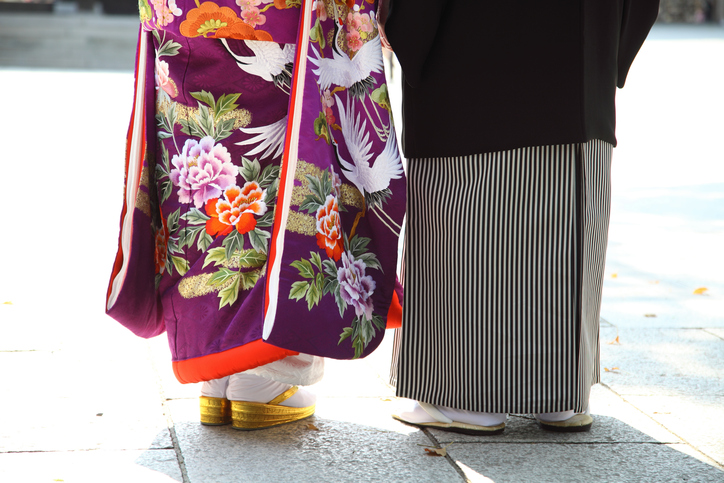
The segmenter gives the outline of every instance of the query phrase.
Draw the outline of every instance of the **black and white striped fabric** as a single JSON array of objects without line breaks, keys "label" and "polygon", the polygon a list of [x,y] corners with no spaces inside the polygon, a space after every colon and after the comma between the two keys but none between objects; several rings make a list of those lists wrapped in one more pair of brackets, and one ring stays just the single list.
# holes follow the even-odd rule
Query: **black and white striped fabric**
[{"label": "black and white striped fabric", "polygon": [[408,203],[405,263],[405,296],[396,395],[439,405],[482,412],[534,413],[587,409],[590,387],[599,381],[599,315],[610,206],[610,172],[612,145],[596,140],[583,144],[535,147],[465,157],[408,159]]}]

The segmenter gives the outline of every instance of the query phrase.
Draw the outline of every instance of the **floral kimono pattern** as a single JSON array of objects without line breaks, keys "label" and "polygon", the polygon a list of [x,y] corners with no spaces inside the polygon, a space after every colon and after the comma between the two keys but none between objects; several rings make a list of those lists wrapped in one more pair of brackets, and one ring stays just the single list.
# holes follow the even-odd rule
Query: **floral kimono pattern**
[{"label": "floral kimono pattern", "polygon": [[405,182],[390,112],[374,9],[371,0],[245,0],[210,2],[171,0],[142,1],[136,96],[127,146],[126,187],[119,248],[108,292],[107,312],[141,337],[149,337],[167,331],[177,377],[182,383],[213,379],[301,352],[339,358],[365,357],[379,344],[385,325],[400,318],[401,293],[396,287],[397,242],[404,214]]}]

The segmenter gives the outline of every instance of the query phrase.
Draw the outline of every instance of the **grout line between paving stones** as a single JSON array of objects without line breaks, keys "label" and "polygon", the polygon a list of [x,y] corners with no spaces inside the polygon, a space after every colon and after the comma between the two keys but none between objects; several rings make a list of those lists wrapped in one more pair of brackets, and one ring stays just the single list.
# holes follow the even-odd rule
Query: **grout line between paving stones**
[{"label": "grout line between paving stones", "polygon": [[724,340],[724,337],[721,336],[717,334],[710,331],[710,329],[706,328],[702,328],[701,330],[722,340]]},{"label": "grout line between paving stones", "polygon": [[644,416],[670,433],[680,439],[683,443],[710,462],[714,466],[719,469],[724,470],[724,466],[712,457],[708,455],[695,446],[686,439],[670,429],[652,417],[645,413],[645,412],[629,401],[623,396],[601,381],[600,384],[617,396],[623,401],[628,404],[639,412]]},{"label": "grout line between paving stones", "polygon": [[146,344],[148,357],[154,374],[155,374],[161,403],[167,422],[167,424],[181,474],[183,483],[191,483],[188,474],[181,448],[177,436],[174,423],[163,386],[161,377],[155,362],[152,346],[147,342]]},{"label": "grout line between paving stones", "polygon": [[[460,476],[465,483],[470,483],[470,481],[465,474],[463,470],[452,458],[447,452],[444,457],[446,460],[455,470]],[[442,449],[442,446],[432,433],[426,428],[421,428],[422,431],[434,445],[438,449]]]}]

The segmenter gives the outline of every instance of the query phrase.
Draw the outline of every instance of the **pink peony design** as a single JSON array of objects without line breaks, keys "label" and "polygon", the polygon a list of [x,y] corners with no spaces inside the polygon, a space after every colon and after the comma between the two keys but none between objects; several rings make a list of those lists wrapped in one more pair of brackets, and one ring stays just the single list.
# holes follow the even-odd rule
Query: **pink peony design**
[{"label": "pink peony design", "polygon": [[196,208],[201,208],[205,202],[211,199],[220,197],[225,189],[235,185],[235,180],[239,170],[231,161],[231,157],[227,149],[222,144],[214,144],[214,139],[208,136],[198,141],[190,139],[184,144],[181,155],[173,155],[172,162],[174,167],[170,174],[173,184],[179,187],[178,194],[180,203],[189,203],[193,202]]},{"label": "pink peony design", "polygon": [[342,253],[342,267],[338,268],[337,277],[340,287],[340,294],[343,300],[349,305],[353,306],[358,317],[364,316],[366,320],[371,320],[373,316],[372,312],[374,308],[372,296],[376,287],[376,284],[372,277],[365,275],[366,266],[362,260],[355,260],[353,255],[348,252]]}]

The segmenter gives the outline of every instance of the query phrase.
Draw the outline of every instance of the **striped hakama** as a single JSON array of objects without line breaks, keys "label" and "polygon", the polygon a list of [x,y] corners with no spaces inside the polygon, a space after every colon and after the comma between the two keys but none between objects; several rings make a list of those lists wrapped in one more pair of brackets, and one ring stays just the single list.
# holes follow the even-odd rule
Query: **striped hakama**
[{"label": "striped hakama", "polygon": [[587,409],[590,387],[599,381],[599,316],[610,207],[610,172],[612,145],[595,139],[589,143],[527,148],[464,157],[408,159],[408,206],[405,257],[405,301],[397,377],[397,395],[437,405],[482,412],[536,413]]}]

